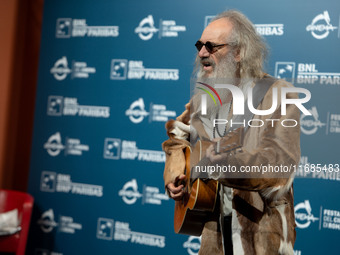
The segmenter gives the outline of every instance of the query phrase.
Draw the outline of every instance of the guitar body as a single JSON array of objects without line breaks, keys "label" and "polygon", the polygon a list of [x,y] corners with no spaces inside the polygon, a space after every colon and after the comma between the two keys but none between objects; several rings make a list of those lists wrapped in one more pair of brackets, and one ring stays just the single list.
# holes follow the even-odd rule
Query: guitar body
[{"label": "guitar body", "polygon": [[[185,148],[186,167],[185,171],[186,179],[185,183],[177,183],[177,185],[184,184],[184,190],[185,192],[182,200],[175,202],[174,229],[176,233],[198,236],[200,236],[205,224],[214,210],[217,201],[218,187],[219,186],[217,181],[209,179],[204,181],[200,179],[195,180],[192,184],[191,175],[191,166],[195,166],[204,156],[204,153],[208,147],[214,143],[207,141],[198,141],[192,152],[190,147]],[[242,146],[244,131],[242,127],[228,133],[228,134],[214,144],[216,153],[222,153],[234,151]]]},{"label": "guitar body", "polygon": [[[174,229],[176,233],[198,236],[200,236],[202,232],[205,222],[208,220],[209,216],[214,209],[217,201],[218,187],[218,182],[213,180],[202,181],[200,178],[191,183],[190,178],[190,170],[191,172],[190,163],[191,160],[190,153],[191,155],[190,148],[186,148],[185,152],[186,158],[186,169],[185,173],[186,177],[185,190],[186,192],[181,201],[176,201],[175,206]],[[194,158],[198,152],[194,150]],[[200,147],[196,146],[195,148]]]}]

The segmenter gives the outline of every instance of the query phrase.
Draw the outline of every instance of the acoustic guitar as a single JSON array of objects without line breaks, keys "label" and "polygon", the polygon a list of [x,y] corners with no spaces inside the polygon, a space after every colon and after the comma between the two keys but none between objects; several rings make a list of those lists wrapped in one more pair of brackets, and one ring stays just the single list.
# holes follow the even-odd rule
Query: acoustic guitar
[{"label": "acoustic guitar", "polygon": [[177,183],[177,185],[183,184],[185,192],[181,200],[175,202],[174,225],[174,229],[176,233],[189,235],[200,236],[204,226],[209,217],[214,210],[217,201],[218,187],[218,182],[214,180],[210,179],[205,180],[197,179],[192,182],[191,177],[191,165],[195,165],[203,159],[203,154],[210,145],[214,144],[216,153],[223,153],[233,151],[242,146],[244,131],[243,127],[242,127],[230,132],[219,141],[220,142],[213,143],[209,141],[198,141],[194,148],[187,147],[185,150],[186,168],[184,173],[186,176],[186,181],[181,183]]}]

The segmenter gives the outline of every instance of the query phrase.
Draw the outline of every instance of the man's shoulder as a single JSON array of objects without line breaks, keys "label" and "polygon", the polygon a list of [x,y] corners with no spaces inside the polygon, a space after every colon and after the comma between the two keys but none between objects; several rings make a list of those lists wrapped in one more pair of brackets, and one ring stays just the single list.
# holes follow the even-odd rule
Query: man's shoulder
[{"label": "man's shoulder", "polygon": [[268,76],[272,78],[274,82],[273,81],[272,87],[280,88],[283,87],[293,87],[295,86],[291,83],[283,79],[279,79],[271,76]]},{"label": "man's shoulder", "polygon": [[[272,103],[273,93],[277,93],[277,97],[278,103],[279,105],[281,103],[282,89],[285,88],[295,88],[295,86],[291,83],[283,79],[274,78],[275,77],[269,76],[273,78],[273,83],[272,84],[268,90],[265,96],[263,101],[265,101],[267,102],[269,98],[270,104]],[[296,90],[289,90],[289,89],[284,92],[286,98],[298,98],[298,94],[294,91]]]}]

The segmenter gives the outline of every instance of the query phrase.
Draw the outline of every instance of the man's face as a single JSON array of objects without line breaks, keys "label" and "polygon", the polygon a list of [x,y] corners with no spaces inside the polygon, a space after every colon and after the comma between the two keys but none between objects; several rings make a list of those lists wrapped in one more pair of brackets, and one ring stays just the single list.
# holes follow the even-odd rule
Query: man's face
[{"label": "man's face", "polygon": [[[232,24],[226,19],[222,18],[212,22],[204,30],[200,39],[201,43],[205,43],[208,41],[216,45],[223,44],[227,43],[227,39],[231,33],[232,29]],[[229,46],[217,47],[216,52],[212,53],[208,52],[204,45],[198,53],[198,57],[200,58],[200,69],[203,77],[208,78],[214,75],[217,68],[221,60],[226,56],[230,49]]]}]

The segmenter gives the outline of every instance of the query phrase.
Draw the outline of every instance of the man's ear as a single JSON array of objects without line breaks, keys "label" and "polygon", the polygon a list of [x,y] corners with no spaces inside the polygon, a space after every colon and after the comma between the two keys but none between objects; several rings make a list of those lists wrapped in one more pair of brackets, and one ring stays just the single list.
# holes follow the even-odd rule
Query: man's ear
[{"label": "man's ear", "polygon": [[235,55],[234,58],[236,62],[240,62],[241,61],[241,57],[240,50],[239,48],[235,51]]}]

